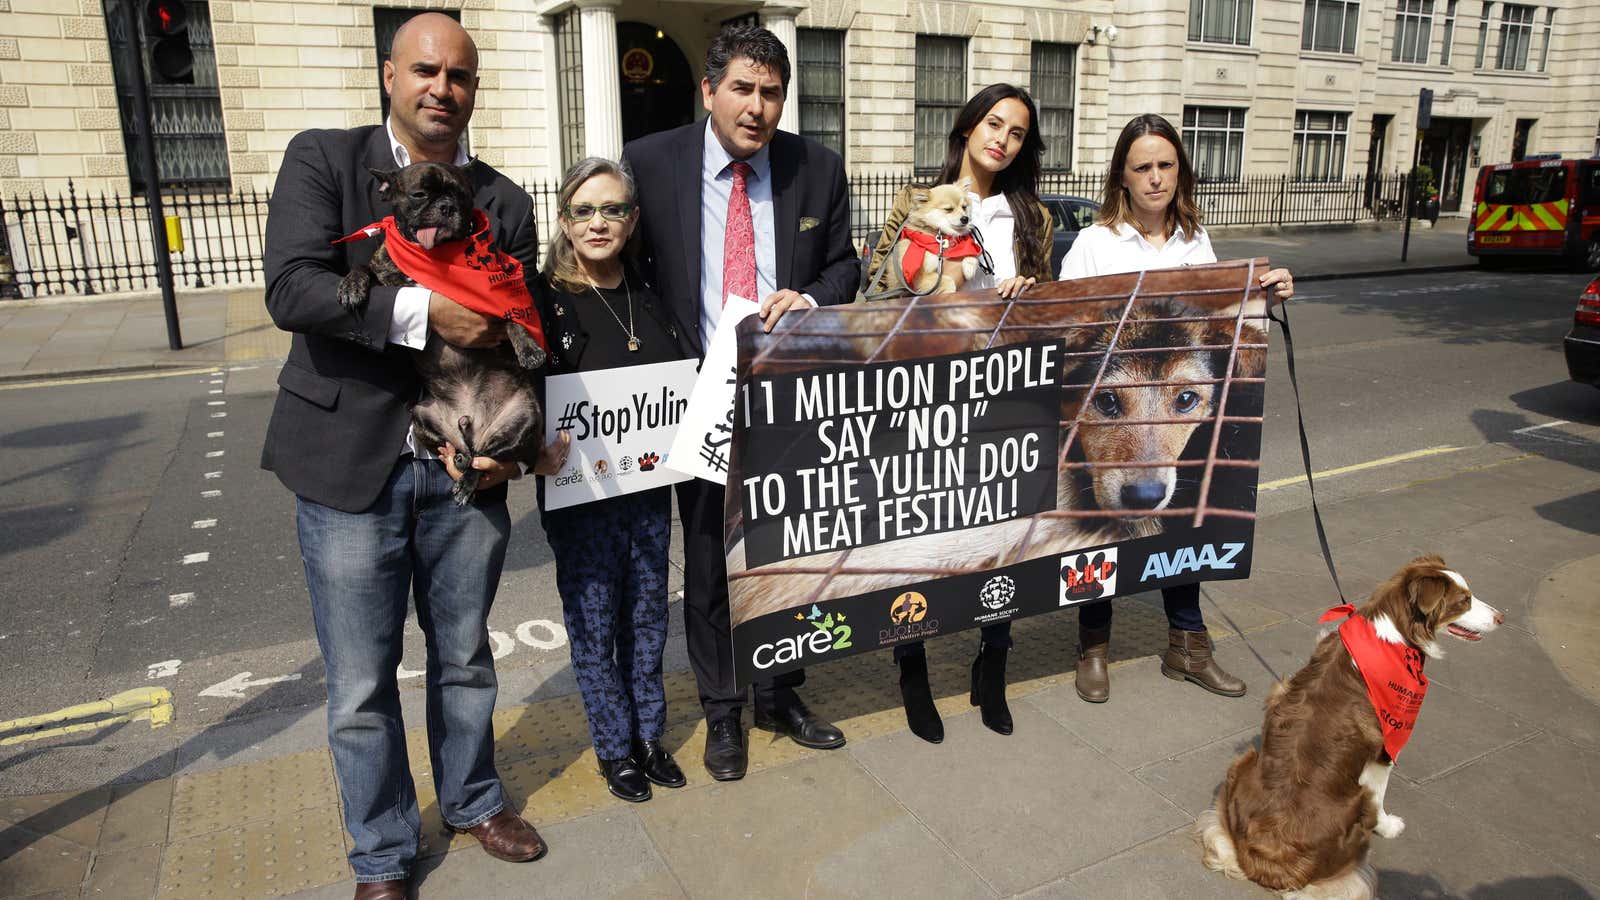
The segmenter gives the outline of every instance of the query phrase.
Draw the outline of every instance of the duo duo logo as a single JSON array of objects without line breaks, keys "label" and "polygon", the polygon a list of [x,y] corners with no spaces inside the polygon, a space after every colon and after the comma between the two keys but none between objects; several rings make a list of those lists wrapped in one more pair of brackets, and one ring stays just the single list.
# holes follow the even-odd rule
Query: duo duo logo
[{"label": "duo duo logo", "polygon": [[928,618],[928,604],[925,596],[915,591],[907,591],[896,596],[889,608],[890,627],[879,629],[879,646],[886,646],[905,640],[919,638],[939,633],[939,618]]},{"label": "duo duo logo", "polygon": [[843,613],[823,613],[817,605],[813,604],[809,613],[797,611],[794,616],[796,620],[810,625],[811,630],[803,630],[798,634],[758,645],[752,655],[752,663],[760,671],[776,665],[800,661],[808,657],[815,657],[836,649],[847,649],[851,647],[852,626],[844,624],[846,617]]}]

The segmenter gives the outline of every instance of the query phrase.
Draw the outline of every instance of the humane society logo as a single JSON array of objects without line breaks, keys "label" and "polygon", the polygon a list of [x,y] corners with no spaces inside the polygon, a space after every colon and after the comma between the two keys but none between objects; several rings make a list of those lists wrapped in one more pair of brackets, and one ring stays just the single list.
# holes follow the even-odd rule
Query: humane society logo
[{"label": "humane society logo", "polygon": [[842,613],[823,613],[817,604],[813,604],[808,615],[804,610],[795,612],[794,619],[809,625],[811,629],[803,629],[797,634],[757,646],[752,655],[752,663],[760,671],[776,665],[798,662],[810,657],[815,657],[836,649],[852,648],[852,627],[845,624],[846,616]]},{"label": "humane society logo", "polygon": [[982,624],[987,624],[1008,619],[1015,615],[1018,610],[1009,608],[1016,598],[1016,584],[1010,576],[998,575],[987,580],[979,592],[979,603],[988,611],[975,616],[973,621]]},{"label": "humane society logo", "polygon": [[1060,557],[1061,590],[1059,606],[1065,606],[1115,595],[1117,580],[1117,547],[1112,547],[1096,552],[1092,557],[1087,553]]},{"label": "humane society logo", "polygon": [[879,629],[879,646],[885,646],[908,640],[920,639],[938,633],[940,625],[939,618],[928,619],[928,605],[925,595],[915,591],[907,591],[896,596],[889,606],[889,627]]}]

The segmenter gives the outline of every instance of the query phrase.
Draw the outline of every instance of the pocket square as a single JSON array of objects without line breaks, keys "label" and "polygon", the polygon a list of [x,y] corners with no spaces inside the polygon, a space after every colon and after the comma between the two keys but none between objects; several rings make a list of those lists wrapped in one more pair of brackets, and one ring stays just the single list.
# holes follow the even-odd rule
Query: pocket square
[{"label": "pocket square", "polygon": [[801,217],[799,220],[799,231],[802,232],[812,229],[820,224],[820,220],[814,217]]}]

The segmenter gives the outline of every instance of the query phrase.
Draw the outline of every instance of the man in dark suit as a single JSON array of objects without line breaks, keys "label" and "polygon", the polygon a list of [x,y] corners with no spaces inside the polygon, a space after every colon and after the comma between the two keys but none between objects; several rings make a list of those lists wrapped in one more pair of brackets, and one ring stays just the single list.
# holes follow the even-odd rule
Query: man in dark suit
[{"label": "man in dark suit", "polygon": [[[847,181],[840,157],[816,142],[776,130],[791,77],[787,51],[772,32],[750,25],[725,28],[708,50],[701,87],[707,120],[635,140],[622,153],[637,179],[647,276],[689,329],[703,357],[729,293],[759,302],[767,330],[789,309],[851,302],[857,289],[858,269],[850,238]],[[704,762],[709,773],[720,781],[744,776],[748,759],[740,720],[745,693],[735,690],[724,547],[724,488],[707,481],[692,480],[677,487],[685,545],[685,612],[687,644],[709,728]],[[802,670],[755,684],[755,723],[812,748],[829,749],[844,745],[843,733],[807,708],[795,691],[805,678]]]},{"label": "man in dark suit", "polygon": [[[371,258],[376,242],[331,243],[393,212],[369,169],[390,170],[418,161],[468,164],[459,139],[471,116],[477,83],[477,51],[469,35],[448,16],[424,13],[398,30],[383,75],[393,108],[385,126],[302,132],[289,143],[270,203],[265,252],[266,304],[277,326],[294,334],[261,459],[297,497],[297,526],[317,635],[325,662],[330,744],[340,787],[358,898],[404,898],[418,848],[419,813],[408,764],[396,673],[410,594],[427,641],[426,704],[432,774],[446,825],[472,834],[497,858],[525,862],[545,853],[537,831],[507,806],[493,760],[492,715],[497,687],[485,620],[500,577],[510,527],[504,482],[518,472],[515,462],[472,461],[484,474],[473,504],[459,509],[448,495],[455,469],[412,441],[409,409],[420,387],[407,347],[422,348],[430,330],[457,346],[491,346],[503,338],[504,324],[421,287],[373,287],[363,314],[348,313],[335,298],[342,275]],[[488,213],[499,245],[534,272],[537,238],[529,196],[487,165],[471,165],[475,205]]]}]

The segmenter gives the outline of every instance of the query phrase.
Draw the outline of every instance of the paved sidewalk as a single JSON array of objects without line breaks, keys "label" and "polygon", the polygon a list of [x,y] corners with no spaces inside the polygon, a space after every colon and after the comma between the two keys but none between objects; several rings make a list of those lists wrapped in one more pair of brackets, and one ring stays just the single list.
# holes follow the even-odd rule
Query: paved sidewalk
[{"label": "paved sidewalk", "polygon": [[[613,799],[596,772],[579,699],[572,694],[499,710],[497,762],[515,804],[541,828],[553,847],[546,860],[522,866],[494,862],[467,840],[441,831],[420,728],[409,733],[425,826],[421,897],[975,897],[1148,898],[1267,897],[1266,892],[1204,872],[1188,833],[1234,755],[1256,738],[1267,686],[1301,666],[1316,640],[1315,618],[1333,601],[1305,510],[1262,518],[1252,579],[1206,585],[1206,600],[1222,663],[1251,684],[1245,699],[1218,698],[1161,676],[1154,655],[1164,646],[1164,621],[1153,596],[1121,600],[1109,704],[1082,704],[1070,683],[1071,617],[1045,616],[1018,622],[1010,693],[1017,733],[1003,738],[984,729],[963,695],[972,634],[931,641],[933,680],[947,724],[947,741],[933,747],[908,734],[885,653],[856,657],[813,668],[806,695],[849,734],[844,750],[816,753],[753,731],[751,774],[739,784],[712,783],[697,765],[704,738],[686,671],[668,676],[671,725],[667,742],[685,765],[691,784],[636,806]],[[1579,898],[1600,894],[1594,815],[1600,807],[1600,685],[1593,651],[1600,509],[1594,440],[1575,437],[1545,445],[1487,445],[1467,472],[1329,505],[1325,516],[1348,591],[1362,595],[1416,552],[1440,551],[1507,615],[1507,625],[1477,646],[1449,643],[1450,656],[1429,666],[1433,687],[1422,723],[1392,784],[1387,807],[1410,824],[1401,838],[1374,844],[1383,898]],[[0,799],[0,897],[347,897],[352,891],[330,757],[317,748],[210,771],[70,793]]]},{"label": "paved sidewalk", "polygon": [[[213,366],[284,357],[290,337],[276,328],[265,311],[260,287],[238,287],[180,293],[177,300],[184,350],[169,351],[162,305],[158,294],[52,298],[26,301],[0,301],[0,381],[149,368]],[[1289,267],[1301,282],[1373,272],[1426,272],[1474,265],[1465,251],[1464,220],[1441,219],[1438,229],[1415,228],[1407,265],[1399,264],[1401,234],[1394,227],[1374,228],[1275,230],[1219,230],[1214,239],[1218,255],[1227,258],[1266,256],[1276,265]]]}]

